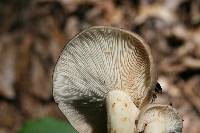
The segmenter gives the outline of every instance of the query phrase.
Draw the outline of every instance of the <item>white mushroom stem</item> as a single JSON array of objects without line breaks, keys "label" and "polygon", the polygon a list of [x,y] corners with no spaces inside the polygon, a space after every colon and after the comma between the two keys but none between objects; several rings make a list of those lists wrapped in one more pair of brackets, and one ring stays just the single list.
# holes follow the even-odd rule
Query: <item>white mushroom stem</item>
[{"label": "white mushroom stem", "polygon": [[135,121],[139,113],[139,110],[135,105],[131,99],[131,97],[124,92],[119,90],[113,90],[108,93],[106,101],[107,111],[108,122],[107,128],[108,126],[108,133],[135,133],[136,129],[135,125]]}]

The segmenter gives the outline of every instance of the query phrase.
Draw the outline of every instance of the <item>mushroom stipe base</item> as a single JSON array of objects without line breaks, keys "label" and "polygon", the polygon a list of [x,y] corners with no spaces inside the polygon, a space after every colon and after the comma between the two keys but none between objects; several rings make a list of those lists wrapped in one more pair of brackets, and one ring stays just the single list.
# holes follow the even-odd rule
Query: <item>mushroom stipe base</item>
[{"label": "mushroom stipe base", "polygon": [[108,133],[135,133],[136,128],[134,124],[137,117],[139,113],[139,110],[133,102],[132,103],[131,97],[124,92],[119,90],[114,90],[109,92],[106,99],[107,117],[108,118],[107,123],[108,129]]}]

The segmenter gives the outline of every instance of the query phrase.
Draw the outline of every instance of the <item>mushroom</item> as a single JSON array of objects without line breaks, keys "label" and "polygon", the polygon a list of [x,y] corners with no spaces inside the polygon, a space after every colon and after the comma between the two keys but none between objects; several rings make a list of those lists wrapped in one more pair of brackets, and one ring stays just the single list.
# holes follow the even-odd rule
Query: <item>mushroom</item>
[{"label": "mushroom", "polygon": [[60,109],[64,114],[75,129],[80,133],[134,133],[136,130],[135,121],[139,113],[139,109],[145,105],[148,104],[152,96],[152,92],[156,85],[157,81],[157,77],[154,64],[152,58],[149,48],[141,38],[133,33],[121,29],[103,26],[95,26],[87,29],[77,35],[66,45],[59,58],[55,67],[53,78],[53,93],[55,101],[57,102]]},{"label": "mushroom", "polygon": [[180,133],[182,132],[183,122],[182,118],[178,112],[172,107],[167,105],[155,104],[149,104],[142,109],[138,117],[137,127],[137,131],[140,133],[142,132],[147,133]]}]

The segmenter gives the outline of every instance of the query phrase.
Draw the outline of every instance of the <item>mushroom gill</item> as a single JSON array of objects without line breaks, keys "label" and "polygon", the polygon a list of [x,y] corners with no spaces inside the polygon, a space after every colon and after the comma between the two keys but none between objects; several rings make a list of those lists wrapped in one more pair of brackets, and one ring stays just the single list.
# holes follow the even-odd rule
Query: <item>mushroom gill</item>
[{"label": "mushroom gill", "polygon": [[[157,82],[157,77],[152,58],[149,48],[143,40],[138,36],[130,32],[121,29],[103,26],[99,26],[93,27],[87,29],[75,36],[72,40],[67,43],[60,56],[54,70],[53,79],[53,92],[54,98],[61,110],[75,129],[81,133],[106,133],[112,126],[116,127],[112,120],[107,118],[111,116],[114,118],[119,119],[119,113],[126,114],[128,110],[135,110],[135,112],[129,112],[128,116],[137,116],[138,112],[138,109],[147,104],[152,95],[151,93]],[[109,111],[111,103],[115,103],[115,100],[119,97],[124,95],[124,99],[129,101],[131,108],[124,111],[123,109],[115,115]],[[114,97],[108,100],[107,96],[112,93],[117,95],[109,95]],[[130,121],[134,121],[135,117],[130,119]],[[126,101],[122,102],[124,106]],[[119,107],[122,107],[120,102]],[[133,130],[136,130],[133,125]],[[122,132],[115,132],[118,133],[124,133]]]}]

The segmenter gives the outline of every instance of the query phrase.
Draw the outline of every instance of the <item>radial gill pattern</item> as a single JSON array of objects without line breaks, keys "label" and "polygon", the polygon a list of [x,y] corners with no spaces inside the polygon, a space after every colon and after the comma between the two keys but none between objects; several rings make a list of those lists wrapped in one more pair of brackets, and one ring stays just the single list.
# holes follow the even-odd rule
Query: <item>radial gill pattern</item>
[{"label": "radial gill pattern", "polygon": [[[94,132],[99,132],[103,133],[106,129],[106,124],[104,128],[99,128],[98,125],[106,122],[106,116],[104,120],[102,115],[106,115],[105,110],[104,101],[108,92],[115,89],[124,90],[131,95],[134,102],[139,107],[150,90],[153,83],[151,75],[152,73],[152,65],[151,56],[145,44],[135,35],[120,29],[105,27],[92,27],[80,33],[66,45],[56,65],[53,78],[53,93],[56,101],[63,112],[72,124],[76,127],[79,132],[87,131],[87,133]],[[95,115],[90,119],[86,119],[84,115]],[[95,129],[91,126],[92,124],[102,131],[94,131]],[[90,106],[94,106],[93,110],[86,110]],[[77,112],[76,108],[81,108],[82,112]]]}]

